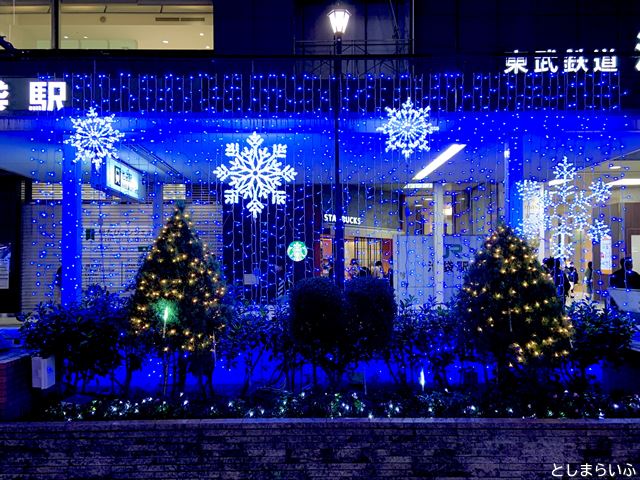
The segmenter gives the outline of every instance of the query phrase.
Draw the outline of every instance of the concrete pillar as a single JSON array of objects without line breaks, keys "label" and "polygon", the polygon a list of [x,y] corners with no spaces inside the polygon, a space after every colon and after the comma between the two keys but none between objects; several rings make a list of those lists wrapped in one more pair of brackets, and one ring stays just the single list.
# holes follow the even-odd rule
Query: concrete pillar
[{"label": "concrete pillar", "polygon": [[524,161],[523,157],[522,140],[520,137],[513,137],[505,144],[504,157],[505,163],[504,180],[504,199],[505,223],[513,228],[517,228],[522,225],[523,217],[523,201],[518,194],[516,184],[524,179]]},{"label": "concrete pillar", "polygon": [[149,195],[152,199],[152,204],[153,208],[152,217],[153,235],[154,239],[158,237],[164,224],[163,213],[163,183],[157,181],[149,184]]},{"label": "concrete pillar", "polygon": [[444,185],[441,183],[435,183],[433,192],[434,204],[434,218],[433,233],[434,257],[434,279],[435,285],[434,290],[436,302],[440,303],[444,301],[444,237],[445,233],[444,228]]},{"label": "concrete pillar", "polygon": [[82,291],[82,162],[74,163],[75,153],[74,147],[63,146],[62,179],[62,236],[61,240],[62,254],[61,301],[62,305],[68,305],[80,299]]}]

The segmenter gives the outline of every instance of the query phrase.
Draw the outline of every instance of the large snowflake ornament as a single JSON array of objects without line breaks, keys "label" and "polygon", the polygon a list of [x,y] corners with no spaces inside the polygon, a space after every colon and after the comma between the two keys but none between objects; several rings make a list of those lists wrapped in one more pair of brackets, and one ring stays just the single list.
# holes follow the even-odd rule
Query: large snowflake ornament
[{"label": "large snowflake ornament", "polygon": [[279,159],[286,159],[287,145],[281,144],[274,144],[271,151],[266,147],[260,148],[264,140],[261,136],[254,132],[246,141],[250,145],[240,150],[238,143],[230,143],[226,145],[225,155],[231,158],[230,168],[225,165],[221,165],[214,170],[214,174],[222,181],[229,179],[228,183],[232,188],[225,192],[225,204],[238,203],[240,199],[250,199],[247,208],[255,219],[265,206],[261,199],[271,198],[272,204],[284,204],[286,199],[286,191],[277,189],[284,183],[292,181],[298,173],[290,166],[283,166]]},{"label": "large snowflake ornament", "polygon": [[555,185],[551,186],[542,199],[546,211],[545,220],[545,228],[551,232],[553,257],[569,258],[574,254],[575,242],[574,237],[576,231],[585,231],[592,242],[599,243],[603,237],[610,233],[610,227],[598,218],[591,222],[592,210],[596,205],[606,202],[611,196],[610,187],[600,179],[591,183],[588,190],[579,190],[573,182],[577,176],[577,170],[573,164],[568,161],[567,157],[563,157],[562,161],[554,167]]},{"label": "large snowflake ornament", "polygon": [[75,132],[70,138],[63,142],[69,144],[76,148],[76,155],[73,163],[84,160],[92,162],[98,171],[107,158],[119,158],[114,144],[122,139],[125,135],[113,127],[114,115],[100,117],[93,107],[89,109],[86,118],[71,119]]},{"label": "large snowflake ornament", "polygon": [[406,159],[417,150],[429,151],[428,135],[440,129],[429,122],[429,115],[430,107],[415,109],[409,97],[400,109],[386,107],[388,121],[381,127],[376,129],[388,135],[385,151],[396,150],[400,150]]}]

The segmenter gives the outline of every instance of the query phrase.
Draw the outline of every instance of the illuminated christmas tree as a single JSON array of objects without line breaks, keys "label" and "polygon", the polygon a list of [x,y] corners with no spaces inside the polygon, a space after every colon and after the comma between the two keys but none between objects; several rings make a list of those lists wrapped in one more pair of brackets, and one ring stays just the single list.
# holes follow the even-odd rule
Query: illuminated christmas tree
[{"label": "illuminated christmas tree", "polygon": [[570,327],[568,321],[563,315],[563,309],[550,276],[544,272],[534,253],[524,240],[515,235],[510,228],[501,226],[486,241],[483,250],[478,253],[465,278],[464,285],[457,297],[456,310],[470,346],[479,355],[496,363],[499,382],[523,369],[528,364],[552,364],[554,360],[567,355]]},{"label": "illuminated christmas tree", "polygon": [[[132,299],[132,326],[135,332],[155,346],[167,366],[170,361],[177,367],[177,388],[184,387],[187,368],[211,381],[215,358],[213,354],[218,336],[229,316],[229,308],[221,302],[225,292],[225,287],[218,264],[201,243],[193,229],[193,225],[188,214],[184,212],[184,206],[178,206],[151,248],[136,277],[136,287]],[[167,374],[165,366],[165,382]]]}]

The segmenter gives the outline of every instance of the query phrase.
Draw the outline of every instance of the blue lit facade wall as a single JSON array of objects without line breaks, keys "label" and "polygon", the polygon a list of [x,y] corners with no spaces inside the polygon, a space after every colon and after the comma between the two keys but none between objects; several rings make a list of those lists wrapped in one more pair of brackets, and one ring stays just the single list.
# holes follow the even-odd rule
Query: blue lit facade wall
[{"label": "blue lit facade wall", "polygon": [[[330,79],[310,75],[258,74],[69,74],[60,76],[70,84],[71,104],[61,112],[5,116],[16,129],[2,131],[2,143],[8,147],[7,168],[36,182],[33,189],[62,182],[62,141],[71,131],[70,117],[83,116],[91,105],[104,114],[116,114],[116,125],[127,137],[119,147],[121,159],[144,173],[146,184],[183,185],[182,198],[195,210],[202,212],[202,222],[196,224],[222,260],[229,282],[251,299],[270,301],[291,281],[321,273],[321,237],[332,232],[323,215],[333,211],[333,130]],[[455,141],[467,145],[457,162],[438,170],[427,180],[446,183],[445,201],[451,208],[446,232],[451,235],[486,235],[504,218],[504,144],[519,141],[523,177],[541,181],[550,179],[553,162],[567,154],[583,169],[626,150],[632,141],[624,135],[634,120],[621,112],[618,74],[591,73],[572,75],[438,74],[392,77],[348,76],[342,81],[340,123],[343,194],[347,215],[363,219],[360,228],[377,229],[387,236],[430,235],[433,221],[433,204],[426,193],[418,215],[417,199],[422,193],[404,187],[443,147]],[[82,168],[83,200],[80,217],[83,259],[82,283],[97,281],[121,290],[152,238],[151,205],[106,198],[88,190],[89,177],[87,165]],[[217,180],[213,170],[226,163],[225,144],[242,143],[255,131],[264,137],[266,147],[278,143],[288,145],[286,162],[298,172],[294,182],[284,186],[287,196],[285,205],[270,205],[254,220],[241,204],[229,205],[221,201],[228,186]],[[418,152],[408,158],[385,149],[385,137],[377,130],[386,119],[385,107],[397,107],[409,97],[418,106],[431,106],[431,121],[441,129],[430,138],[431,152]],[[41,210],[32,209],[28,221],[36,227],[33,266],[40,288],[34,298],[53,294],[44,287],[51,282],[60,258],[62,220],[72,210],[53,194],[52,200],[39,200]],[[286,246],[293,240],[305,241],[310,254],[304,262],[294,263],[286,257]],[[136,238],[140,241],[127,250],[103,247],[109,228],[122,238]],[[121,261],[120,271],[103,267]],[[351,227],[351,236],[358,236],[358,226]],[[405,284],[411,285],[411,275],[406,271]]]}]

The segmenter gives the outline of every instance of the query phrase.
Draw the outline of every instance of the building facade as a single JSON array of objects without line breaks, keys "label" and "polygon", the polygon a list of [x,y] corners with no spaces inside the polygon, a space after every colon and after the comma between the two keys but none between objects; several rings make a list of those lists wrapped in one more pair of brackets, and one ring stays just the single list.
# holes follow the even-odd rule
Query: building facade
[{"label": "building facade", "polygon": [[[543,258],[553,256],[575,264],[582,273],[593,261],[595,286],[603,289],[620,256],[640,256],[636,153],[640,148],[635,61],[637,7],[621,2],[603,6],[597,3],[478,5],[467,2],[359,2],[346,6],[353,16],[339,44],[333,36],[326,15],[333,5],[322,2],[103,2],[45,2],[0,6],[0,28],[12,45],[0,53],[0,177],[6,210],[0,242],[4,259],[0,273],[0,298],[7,312],[18,312],[55,297],[59,267],[63,301],[71,301],[83,287],[97,282],[117,291],[129,289],[142,259],[176,202],[185,202],[201,238],[222,263],[228,281],[243,297],[271,303],[300,278],[332,274],[337,258],[346,258],[345,269],[354,258],[365,274],[379,262],[399,297],[452,299],[484,237],[503,222],[523,230]],[[78,134],[116,153],[98,156],[98,148],[72,141]],[[343,231],[344,255],[335,252]],[[86,130],[99,124],[99,133]]]}]

